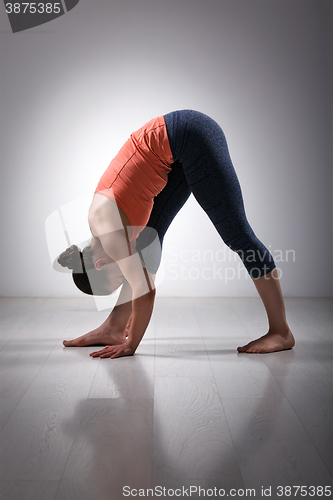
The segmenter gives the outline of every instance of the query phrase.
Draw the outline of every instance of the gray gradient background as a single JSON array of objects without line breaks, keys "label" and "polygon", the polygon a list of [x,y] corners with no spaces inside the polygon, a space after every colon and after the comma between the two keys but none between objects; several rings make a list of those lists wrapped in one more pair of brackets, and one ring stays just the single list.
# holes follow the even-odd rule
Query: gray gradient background
[{"label": "gray gradient background", "polygon": [[[50,213],[70,201],[93,192],[102,173],[130,133],[153,117],[177,109],[188,108],[200,110],[216,119],[225,131],[233,161],[241,183],[248,218],[259,238],[272,249],[295,250],[296,261],[281,263],[283,289],[286,296],[330,296],[332,263],[331,66],[332,2],[324,1],[266,1],[82,0],[71,12],[49,23],[25,32],[11,34],[3,3],[0,4],[1,82],[1,296],[79,296],[68,275],[56,272],[51,268],[43,225]],[[226,283],[220,280],[181,279],[180,266],[200,266],[180,257],[181,248],[218,251],[222,244],[214,229],[194,200],[190,199],[171,227],[165,242],[164,265],[166,276],[159,290],[159,295],[255,295],[254,285],[243,277]]]}]

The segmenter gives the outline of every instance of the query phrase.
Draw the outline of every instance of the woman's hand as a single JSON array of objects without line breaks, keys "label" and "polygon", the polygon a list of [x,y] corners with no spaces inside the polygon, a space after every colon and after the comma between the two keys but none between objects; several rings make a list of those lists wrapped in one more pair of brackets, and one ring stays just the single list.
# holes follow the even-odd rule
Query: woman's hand
[{"label": "woman's hand", "polygon": [[97,351],[91,353],[90,356],[95,357],[105,358],[109,358],[113,359],[118,357],[129,356],[133,355],[135,351],[125,343],[117,345],[111,345],[107,346],[101,350]]}]

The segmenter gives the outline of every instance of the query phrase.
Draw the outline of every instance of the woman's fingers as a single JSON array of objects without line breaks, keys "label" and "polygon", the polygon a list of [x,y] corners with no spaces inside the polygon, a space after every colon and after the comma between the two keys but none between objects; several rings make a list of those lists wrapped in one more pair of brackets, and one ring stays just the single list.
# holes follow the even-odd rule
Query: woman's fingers
[{"label": "woman's fingers", "polygon": [[[110,358],[113,359],[119,357],[126,356],[134,354],[133,350],[129,348],[126,344],[122,344],[124,345],[114,346],[113,353],[110,352]],[[109,357],[105,355],[104,355],[101,357]]]},{"label": "woman's fingers", "polygon": [[110,348],[114,347],[112,346],[107,346],[102,349],[101,350],[90,353],[91,356],[94,357],[100,357],[101,355],[110,351]]},{"label": "woman's fingers", "polygon": [[101,353],[100,357],[102,358],[111,357],[114,353],[115,355],[116,350],[117,349],[110,349],[108,350],[103,353]]},{"label": "woman's fingers", "polygon": [[101,350],[90,353],[91,357],[109,358],[113,359],[119,357],[126,356],[134,354],[133,350],[130,348],[125,344],[120,344],[122,345],[107,346]]}]

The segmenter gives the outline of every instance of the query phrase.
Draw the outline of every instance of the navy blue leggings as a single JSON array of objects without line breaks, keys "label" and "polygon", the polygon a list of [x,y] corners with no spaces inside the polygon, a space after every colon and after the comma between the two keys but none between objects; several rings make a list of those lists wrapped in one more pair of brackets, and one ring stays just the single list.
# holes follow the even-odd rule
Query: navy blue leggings
[{"label": "navy blue leggings", "polygon": [[[225,244],[239,255],[251,277],[256,279],[272,271],[275,267],[273,258],[268,250],[255,235],[246,218],[240,185],[230,157],[225,136],[220,126],[211,118],[199,112],[190,110],[174,111],[164,116],[170,145],[174,161],[172,168],[168,175],[168,181],[165,187],[154,200],[154,206],[147,227],[138,237],[136,247],[140,253],[152,242],[157,232],[161,247],[166,232],[175,216],[184,204],[192,192],[195,198],[211,220]],[[150,245],[151,250],[144,260],[149,271],[155,274],[160,264],[161,251],[153,251],[155,245]]]}]

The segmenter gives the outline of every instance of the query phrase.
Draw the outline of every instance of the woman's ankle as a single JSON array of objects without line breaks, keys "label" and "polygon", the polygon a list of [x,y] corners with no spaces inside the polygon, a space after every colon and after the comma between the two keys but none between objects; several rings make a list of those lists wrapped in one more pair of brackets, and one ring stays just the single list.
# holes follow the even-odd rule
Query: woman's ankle
[{"label": "woman's ankle", "polygon": [[277,324],[271,325],[269,327],[268,334],[278,334],[282,336],[282,337],[286,337],[289,335],[290,331],[289,325],[286,323],[279,323],[281,324]]}]

